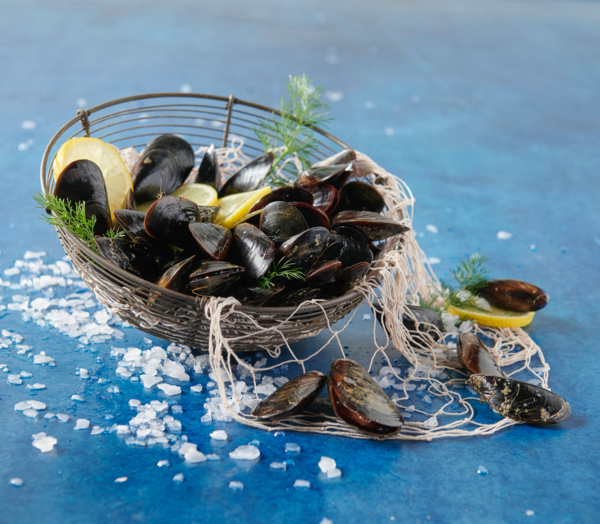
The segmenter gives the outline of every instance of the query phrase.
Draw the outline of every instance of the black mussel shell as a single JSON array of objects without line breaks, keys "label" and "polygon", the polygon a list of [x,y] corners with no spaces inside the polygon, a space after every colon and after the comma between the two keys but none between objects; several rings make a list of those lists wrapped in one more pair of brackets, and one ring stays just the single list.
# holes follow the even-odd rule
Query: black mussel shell
[{"label": "black mussel shell", "polygon": [[130,189],[128,189],[125,200],[125,205],[124,209],[131,210],[137,210],[137,206],[134,195],[133,191]]},{"label": "black mussel shell", "polygon": [[240,301],[242,304],[260,307],[285,289],[285,285],[278,285],[280,286],[275,286],[269,289],[265,289],[258,287],[240,287],[233,292],[232,296]]},{"label": "black mussel shell", "polygon": [[156,199],[161,194],[169,194],[178,189],[185,181],[194,165],[195,156],[192,148],[186,141],[175,135],[161,135],[150,142],[132,171],[132,177],[134,181],[134,195],[137,203],[141,203]]},{"label": "black mussel shell", "polygon": [[296,209],[293,205],[285,202],[276,201],[269,204],[264,208],[260,221],[260,229],[278,246],[290,238],[308,229],[307,223],[301,212]]},{"label": "black mussel shell", "polygon": [[328,229],[330,229],[331,226],[329,218],[324,212],[310,204],[299,202],[293,202],[292,204],[303,216],[306,221],[308,228],[321,227]]},{"label": "black mussel shell", "polygon": [[226,196],[239,193],[252,191],[260,187],[272,166],[274,156],[272,152],[269,152],[259,157],[258,157],[243,167],[233,175],[221,188],[218,193],[218,197],[222,198]]},{"label": "black mussel shell", "polygon": [[353,162],[348,164],[335,165],[312,168],[305,171],[300,174],[293,185],[309,188],[318,187],[327,184],[339,189],[346,183],[352,171]]},{"label": "black mussel shell", "polygon": [[168,289],[176,291],[181,291],[185,289],[195,256],[192,256],[173,265],[156,281],[156,285]]},{"label": "black mussel shell", "polygon": [[191,182],[192,183],[197,183],[209,185],[214,188],[216,188],[220,179],[219,165],[214,145],[212,144],[205,153],[203,158],[199,166],[197,174]]},{"label": "black mussel shell", "polygon": [[303,283],[304,286],[316,287],[335,281],[340,273],[342,262],[333,260],[325,262],[312,269],[306,276]]},{"label": "black mussel shell", "polygon": [[459,335],[457,343],[457,353],[460,364],[472,373],[477,374],[491,375],[501,377],[506,376],[500,369],[490,352],[480,339],[474,333],[464,333]]},{"label": "black mussel shell", "polygon": [[234,229],[237,225],[245,223],[252,225],[260,229],[260,221],[262,216],[263,208],[258,210],[250,213],[245,216],[236,223],[232,229]]},{"label": "black mussel shell", "polygon": [[339,191],[331,185],[323,185],[316,188],[311,188],[313,196],[313,206],[319,209],[329,216],[338,206],[340,195]]},{"label": "black mussel shell", "polygon": [[77,160],[67,165],[57,179],[54,189],[54,196],[70,202],[73,207],[79,203],[84,202],[86,218],[96,217],[94,228],[94,235],[103,235],[111,228],[112,220],[104,178],[100,169],[95,163],[88,160]]},{"label": "black mussel shell", "polygon": [[489,281],[488,285],[480,291],[480,295],[484,298],[493,306],[502,309],[518,312],[524,312],[537,311],[545,307],[549,300],[548,294],[542,289],[532,284],[523,281],[507,279],[496,279]]},{"label": "black mussel shell", "polygon": [[335,228],[342,225],[352,226],[362,232],[370,241],[377,241],[386,239],[392,236],[406,232],[409,228],[393,220],[376,213],[368,211],[343,211],[335,216],[332,226]]},{"label": "black mussel shell", "polygon": [[222,293],[240,278],[245,270],[243,267],[224,261],[219,261],[210,260],[200,262],[193,270],[189,276],[189,289],[196,295],[217,295]]},{"label": "black mussel shell", "polygon": [[366,235],[359,230],[353,227],[346,225],[342,225],[336,227],[334,231],[338,234],[356,241],[369,247],[369,248],[375,255],[379,250],[379,248],[373,244]]},{"label": "black mussel shell", "polygon": [[220,210],[220,206],[198,206],[198,216],[197,221],[205,223],[206,222],[212,222],[217,215],[219,210]]},{"label": "black mussel shell", "polygon": [[330,233],[327,229],[320,227],[315,227],[307,230],[289,239],[280,246],[277,251],[276,258],[281,259],[285,262],[289,261],[291,267],[295,268],[299,268],[304,271],[311,267],[320,257],[327,246],[330,237]]},{"label": "black mussel shell", "polygon": [[232,239],[232,235],[230,230],[220,225],[209,223],[194,222],[189,224],[189,229],[202,253],[215,260],[222,260],[227,256]]},{"label": "black mussel shell", "polygon": [[261,230],[249,224],[240,224],[234,228],[233,236],[237,251],[239,263],[246,268],[246,273],[248,277],[255,281],[259,279],[266,273],[274,259],[275,253],[275,245]]},{"label": "black mussel shell", "polygon": [[371,263],[373,259],[373,254],[370,248],[365,243],[354,240],[356,239],[340,236],[342,247],[341,252],[337,258],[342,262],[342,268],[346,268],[357,264],[363,262]]},{"label": "black mussel shell", "polygon": [[[444,325],[440,315],[436,310],[408,304],[404,307],[409,311],[402,314],[402,321],[404,326],[411,332],[410,336],[411,338],[410,342],[416,342],[420,345],[428,343],[426,339],[416,332],[427,333],[436,343],[440,338],[438,331],[443,334],[444,330]],[[385,323],[386,322],[382,307],[378,304],[373,304],[373,308],[376,316],[379,322],[389,335],[390,333]]]},{"label": "black mussel shell", "polygon": [[367,262],[361,262],[341,270],[335,282],[332,286],[332,291],[334,295],[341,296],[355,287],[358,283],[362,281],[364,277],[368,272],[370,268],[370,264]]},{"label": "black mussel shell", "polygon": [[312,165],[313,168],[329,166],[333,165],[348,164],[356,161],[356,152],[351,149],[346,149],[342,151]]},{"label": "black mussel shell", "polygon": [[365,432],[377,435],[392,435],[399,432],[404,422],[396,406],[377,383],[371,378],[365,368],[350,359],[339,359],[332,363],[329,372],[328,388],[333,408],[337,416],[345,422]]},{"label": "black mussel shell", "polygon": [[169,249],[167,244],[150,236],[146,231],[144,225],[146,213],[127,209],[123,209],[121,210],[115,210],[114,214],[117,222],[131,239],[139,242],[150,248],[161,251]]},{"label": "black mussel shell", "polygon": [[344,185],[340,191],[340,200],[336,212],[348,210],[363,211],[370,211],[376,213],[381,213],[385,207],[385,202],[382,196],[372,185],[359,181],[353,181]]},{"label": "black mussel shell", "polygon": [[260,420],[277,420],[297,414],[307,408],[320,394],[327,382],[327,376],[319,371],[311,371],[301,375],[286,383],[273,393],[264,399],[252,410],[251,415]]},{"label": "black mussel shell", "polygon": [[286,289],[265,301],[263,305],[270,307],[291,307],[296,306],[305,301],[313,299],[319,294],[321,290],[307,287],[304,288]]},{"label": "black mussel shell", "polygon": [[96,244],[101,254],[116,266],[141,278],[144,278],[138,268],[142,259],[147,253],[143,246],[128,239],[118,239],[96,236]]},{"label": "black mussel shell", "polygon": [[555,424],[565,421],[571,414],[570,404],[557,394],[538,386],[506,377],[500,377],[492,375],[474,374],[469,378],[468,383],[479,395],[484,402],[488,403],[493,410],[500,415],[521,422],[539,424]]},{"label": "black mussel shell", "polygon": [[305,188],[288,186],[289,187],[282,187],[275,190],[261,199],[251,208],[250,213],[262,209],[272,202],[302,202],[312,204],[313,202],[313,194]]},{"label": "black mussel shell", "polygon": [[324,262],[331,261],[335,261],[339,260],[339,258],[345,246],[345,238],[335,233],[330,233],[330,237],[326,247],[318,261],[319,264]]},{"label": "black mussel shell", "polygon": [[146,231],[151,237],[155,238],[167,243],[186,249],[194,249],[196,244],[192,235],[189,229],[189,223],[197,221],[199,217],[199,209],[197,205],[190,200],[184,198],[171,196],[165,196],[156,201],[148,210],[146,214],[144,223]]}]

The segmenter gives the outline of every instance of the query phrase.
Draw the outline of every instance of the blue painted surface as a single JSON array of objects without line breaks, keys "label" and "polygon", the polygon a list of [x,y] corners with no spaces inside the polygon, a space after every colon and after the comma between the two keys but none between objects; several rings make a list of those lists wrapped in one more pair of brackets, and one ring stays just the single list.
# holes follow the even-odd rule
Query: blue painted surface
[{"label": "blue painted surface", "polygon": [[[88,105],[136,93],[177,90],[186,82],[195,91],[237,96],[276,106],[288,74],[306,73],[344,98],[331,104],[332,132],[404,179],[417,197],[415,228],[428,255],[442,260],[435,268],[442,279],[464,257],[478,250],[489,257],[492,275],[533,281],[551,293],[552,301],[527,330],[544,351],[552,368],[550,386],[570,401],[573,414],[566,423],[553,428],[517,427],[489,437],[421,443],[372,442],[308,435],[290,435],[280,438],[234,424],[204,426],[193,420],[197,399],[182,395],[187,434],[204,452],[212,452],[207,433],[222,426],[230,435],[220,462],[186,466],[167,450],[130,448],[114,434],[92,437],[55,421],[30,420],[13,411],[13,404],[28,397],[24,386],[12,387],[0,376],[0,500],[3,522],[259,522],[320,523],[324,516],[338,523],[407,521],[414,522],[596,522],[598,510],[598,404],[597,400],[600,230],[598,161],[600,65],[598,61],[600,8],[596,3],[564,2],[384,2],[280,3],[246,2],[78,3],[63,1],[50,8],[45,2],[4,3],[0,20],[0,51],[2,58],[0,153],[0,269],[8,268],[28,250],[45,250],[50,262],[64,255],[56,238],[38,218],[29,195],[39,190],[38,167],[46,142],[77,109],[76,99],[85,98]],[[74,351],[78,343],[23,321],[12,311],[0,323],[24,335],[26,343],[57,358],[57,368],[40,367],[0,349],[0,362],[10,364],[11,372],[32,371],[35,380],[50,386],[34,398],[98,423],[107,412],[126,422],[130,417],[128,398],[160,399],[160,392],[142,393],[140,387],[114,377],[116,361],[108,359],[109,344],[98,346],[99,355]],[[246,468],[225,458],[228,451],[255,438],[261,441],[261,461]],[[123,393],[111,397],[94,382],[83,383],[73,372],[83,366],[100,376],[111,377]],[[355,322],[345,338],[353,355],[371,346],[366,323]],[[336,482],[320,479],[316,465],[321,454],[335,458],[345,475]],[[288,440],[304,448],[287,472],[270,472],[269,462],[286,458],[283,448]],[[46,430],[58,439],[57,451],[43,455],[30,446],[31,434]],[[313,488],[303,492],[291,488],[295,478],[310,479]],[[143,334],[126,330],[127,346],[140,345]],[[247,486],[242,492],[228,489],[229,480],[240,480]],[[76,405],[67,399],[76,392],[86,396],[87,403]],[[495,420],[485,406],[477,409],[480,420]],[[21,129],[22,120],[35,120],[36,130]],[[181,485],[170,480],[180,470],[187,478]],[[500,229],[514,234],[503,242],[495,237]],[[15,476],[26,482],[18,489],[7,482]],[[157,461],[171,459],[171,469],[156,468]],[[297,344],[299,352],[309,352],[312,342]],[[479,464],[490,470],[486,477],[476,474]],[[118,475],[130,478],[123,485],[112,482]],[[425,230],[428,223],[439,227],[438,235]],[[17,149],[30,138],[35,142],[24,151]],[[12,293],[3,288],[5,305]]]}]

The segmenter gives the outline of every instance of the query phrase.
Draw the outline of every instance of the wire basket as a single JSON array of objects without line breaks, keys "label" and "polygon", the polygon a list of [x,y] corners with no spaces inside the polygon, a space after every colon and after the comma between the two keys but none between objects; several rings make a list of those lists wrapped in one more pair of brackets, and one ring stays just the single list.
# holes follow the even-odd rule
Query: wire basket
[{"label": "wire basket", "polygon": [[[251,128],[281,112],[268,107],[236,99],[233,95],[226,97],[204,94],[156,93],[117,99],[86,110],[78,110],[77,116],[68,122],[53,136],[44,153],[41,166],[41,184],[44,194],[52,193],[54,185],[53,165],[56,152],[66,140],[79,136],[93,136],[121,148],[127,147],[142,148],[155,137],[167,133],[177,134],[189,142],[195,150],[211,144],[227,148],[236,137],[243,138],[243,151],[252,157],[263,154],[262,146]],[[75,236],[60,227],[57,231],[62,245],[76,270],[100,302],[108,307],[110,311],[140,330],[163,339],[196,348],[207,349],[211,324],[205,315],[206,297],[194,297],[162,288],[121,269],[93,251]],[[241,338],[230,343],[237,352],[270,348],[311,336],[344,317],[359,305],[364,296],[357,290],[351,290],[343,296],[314,304],[305,304],[300,307],[260,307],[238,306],[232,314],[221,320],[221,332],[229,339]],[[317,162],[349,146],[325,131],[315,128],[320,146],[311,159]],[[278,327],[265,332],[257,328],[257,324],[263,328]]]}]

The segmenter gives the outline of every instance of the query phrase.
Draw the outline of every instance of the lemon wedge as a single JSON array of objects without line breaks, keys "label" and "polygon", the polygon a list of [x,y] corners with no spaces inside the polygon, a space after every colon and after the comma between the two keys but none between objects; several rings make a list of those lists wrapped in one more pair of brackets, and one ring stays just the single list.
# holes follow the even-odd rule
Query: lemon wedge
[{"label": "lemon wedge", "polygon": [[457,315],[462,319],[474,321],[483,326],[506,328],[511,328],[524,327],[532,322],[535,312],[514,312],[501,309],[491,306],[491,311],[481,311],[464,308],[459,308],[451,305],[445,310],[450,314]]},{"label": "lemon wedge", "polygon": [[126,199],[128,190],[133,190],[133,184],[131,176],[117,150],[111,145],[97,138],[85,137],[72,138],[64,143],[57,153],[54,162],[53,172],[56,180],[65,167],[74,161],[83,159],[92,161],[99,167],[104,177],[112,219],[115,224],[114,210],[125,208]]},{"label": "lemon wedge", "polygon": [[231,228],[242,218],[248,213],[252,206],[262,198],[271,192],[271,188],[267,186],[254,191],[235,194],[227,196],[217,200],[216,205],[221,207],[213,223],[219,224],[227,228]]}]

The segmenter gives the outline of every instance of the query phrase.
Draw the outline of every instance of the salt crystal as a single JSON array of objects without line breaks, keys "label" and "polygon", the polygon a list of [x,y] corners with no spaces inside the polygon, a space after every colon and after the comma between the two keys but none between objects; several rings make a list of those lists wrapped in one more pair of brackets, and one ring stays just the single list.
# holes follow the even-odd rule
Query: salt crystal
[{"label": "salt crystal", "polygon": [[286,464],[283,462],[272,462],[270,465],[270,469],[271,469],[275,471],[285,471],[287,468]]},{"label": "salt crystal", "polygon": [[280,387],[289,382],[289,379],[285,377],[278,377],[274,379],[273,382],[277,387]]},{"label": "salt crystal", "polygon": [[166,360],[162,367],[162,372],[166,375],[181,381],[190,381],[190,377],[185,371],[185,369],[182,364],[171,360]]},{"label": "salt crystal", "polygon": [[203,386],[201,385],[194,385],[196,386],[191,386],[190,390],[195,393],[201,393],[203,390]]},{"label": "salt crystal", "polygon": [[22,413],[26,416],[31,418],[35,418],[40,414],[35,410],[30,408],[25,410]]},{"label": "salt crystal", "polygon": [[318,464],[318,465],[320,469],[323,473],[327,473],[328,471],[336,468],[336,464],[335,460],[328,457],[322,456]]},{"label": "salt crystal", "polygon": [[220,461],[221,459],[221,457],[219,455],[215,454],[208,454],[207,457],[208,460],[211,461]]},{"label": "salt crystal", "polygon": [[177,404],[175,404],[171,406],[171,411],[174,413],[179,414],[183,413],[183,407]]},{"label": "salt crystal", "polygon": [[[27,251],[24,255],[24,259],[26,260],[33,259],[37,259],[46,256],[46,252],[42,251],[38,252]],[[25,129],[34,129],[36,124],[34,123],[36,122],[28,121],[24,121],[21,126]],[[33,124],[33,127],[26,127],[23,125],[27,123],[29,124]]]},{"label": "salt crystal", "polygon": [[120,478],[116,478],[114,482],[117,483],[123,483],[127,481],[128,479],[128,477],[118,477]]},{"label": "salt crystal", "polygon": [[56,417],[56,414],[51,412],[49,412],[44,415],[45,420],[46,419],[51,419]]},{"label": "salt crystal", "polygon": [[432,233],[435,234],[439,233],[438,232],[438,228],[434,225],[430,224],[426,226],[426,229]]},{"label": "salt crystal", "polygon": [[116,428],[117,434],[123,435],[130,434],[131,430],[130,430],[129,426],[125,425],[117,425]]},{"label": "salt crystal", "polygon": [[141,405],[141,401],[136,399],[130,399],[128,403],[129,403],[129,405],[132,409],[136,409]]},{"label": "salt crystal", "polygon": [[261,359],[255,363],[253,367],[256,369],[266,366],[267,360],[266,358],[263,358]]},{"label": "salt crystal", "polygon": [[23,485],[23,480],[20,478],[13,478],[9,480],[10,484],[16,487],[19,487]]},{"label": "salt crystal", "polygon": [[184,456],[186,462],[195,463],[199,463],[207,460],[207,457],[201,452],[194,448],[192,448],[187,451]]},{"label": "salt crystal", "polygon": [[423,402],[429,403],[427,404],[432,404],[432,400],[430,396],[428,395],[424,395],[423,400],[422,398]]},{"label": "salt crystal", "polygon": [[185,443],[181,445],[178,451],[179,455],[185,455],[189,450],[193,449],[197,449],[197,445],[189,442],[185,442]]},{"label": "salt crystal", "polygon": [[[324,517],[320,523],[318,524],[333,524],[333,521],[325,517]],[[393,516],[392,518],[391,516],[390,520],[394,520]]]},{"label": "salt crystal", "polygon": [[257,446],[257,447],[260,446],[260,441],[256,439],[252,439],[248,444],[250,445]]},{"label": "salt crystal", "polygon": [[14,267],[12,268],[6,269],[4,272],[5,275],[9,276],[13,276],[19,274],[20,274],[20,270],[18,268]]},{"label": "salt crystal", "polygon": [[228,436],[226,432],[222,430],[215,430],[217,431],[213,431],[210,435],[211,438],[215,440],[223,441],[227,440]]},{"label": "salt crystal", "polygon": [[367,321],[372,319],[372,316],[370,314],[367,314],[363,315],[362,319],[363,321]]},{"label": "salt crystal", "polygon": [[46,388],[47,387],[43,384],[39,383],[34,383],[36,384],[29,384],[25,387],[30,390],[42,390]]},{"label": "salt crystal", "polygon": [[8,378],[8,383],[10,384],[17,385],[21,385],[23,381],[22,380],[19,375],[9,375]]},{"label": "salt crystal", "polygon": [[145,388],[150,389],[151,389],[155,386],[163,381],[162,377],[152,376],[146,374],[142,374],[140,377]]},{"label": "salt crystal", "polygon": [[437,257],[428,257],[428,259],[427,260],[430,265],[438,264],[441,263],[441,259],[440,259]]},{"label": "salt crystal", "polygon": [[56,438],[49,436],[44,436],[35,439],[32,443],[32,445],[44,453],[52,450],[57,442]]},{"label": "salt crystal", "polygon": [[69,415],[65,414],[57,414],[57,418],[63,423],[67,423],[70,419]]},{"label": "salt crystal", "polygon": [[297,489],[309,489],[311,485],[309,481],[305,480],[297,479],[294,483],[293,487],[294,486]]},{"label": "salt crystal", "polygon": [[281,437],[285,436],[285,432],[281,431],[277,431],[274,433],[274,437]]},{"label": "salt crystal", "polygon": [[42,402],[34,400],[30,400],[28,401],[27,401],[30,407],[34,409],[39,411],[44,410],[48,407]]},{"label": "salt crystal", "polygon": [[340,478],[342,473],[340,469],[338,468],[334,468],[332,469],[327,471],[327,478],[329,479],[333,479]]},{"label": "salt crystal", "polygon": [[238,481],[231,481],[229,484],[229,488],[235,490],[243,490],[244,488],[244,486],[242,482]]},{"label": "salt crystal", "polygon": [[181,388],[178,386],[171,385],[167,384],[159,384],[158,387],[160,389],[167,395],[170,396],[180,395],[181,393]]},{"label": "salt crystal", "polygon": [[429,418],[422,424],[427,427],[435,427],[439,424],[438,423],[436,416],[433,416]]},{"label": "salt crystal", "polygon": [[14,410],[17,411],[25,411],[25,410],[30,408],[31,407],[28,401],[24,401],[16,404],[15,403]]},{"label": "salt crystal", "polygon": [[39,355],[35,355],[34,358],[34,364],[40,365],[44,365],[49,363],[53,361],[53,358],[44,354],[40,353]]},{"label": "salt crystal", "polygon": [[286,443],[285,447],[285,451],[288,453],[299,453],[301,450],[300,446],[298,444],[294,443]]},{"label": "salt crystal", "polygon": [[191,93],[192,89],[190,85],[186,83],[180,86],[180,92],[183,93]]},{"label": "salt crystal", "polygon": [[502,240],[506,240],[512,238],[513,234],[505,231],[498,231],[496,237],[497,235],[497,239]]},{"label": "salt crystal", "polygon": [[478,474],[484,476],[488,474],[490,472],[484,466],[480,465],[479,467],[478,465],[477,472]]},{"label": "salt crystal", "polygon": [[176,483],[182,483],[185,479],[183,473],[178,473],[173,477],[173,481]]},{"label": "salt crystal", "polygon": [[104,433],[105,431],[105,429],[99,426],[93,426],[91,432],[91,434],[92,436]]},{"label": "salt crystal", "polygon": [[20,374],[21,378],[29,378],[33,376],[31,373],[24,371],[23,370]]},{"label": "salt crystal", "polygon": [[160,460],[157,464],[158,467],[168,467],[170,466],[170,462],[167,460]]},{"label": "salt crystal", "polygon": [[85,402],[85,399],[79,395],[75,394],[71,396],[71,400],[78,402]]},{"label": "salt crystal", "polygon": [[88,429],[90,425],[90,421],[86,419],[78,419],[74,428],[74,430],[79,430]]},{"label": "salt crystal", "polygon": [[526,510],[526,512],[525,512],[527,516],[532,516],[536,513],[532,510]]},{"label": "salt crystal", "polygon": [[250,445],[242,445],[237,448],[232,452],[229,453],[229,455],[232,459],[247,460],[254,460],[260,456],[260,451],[257,447]]}]

